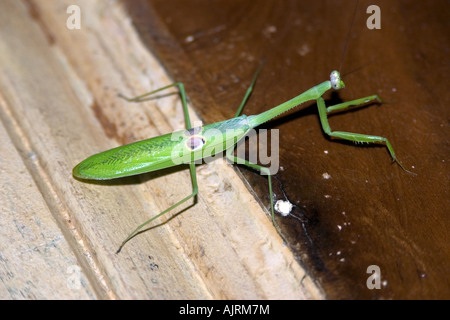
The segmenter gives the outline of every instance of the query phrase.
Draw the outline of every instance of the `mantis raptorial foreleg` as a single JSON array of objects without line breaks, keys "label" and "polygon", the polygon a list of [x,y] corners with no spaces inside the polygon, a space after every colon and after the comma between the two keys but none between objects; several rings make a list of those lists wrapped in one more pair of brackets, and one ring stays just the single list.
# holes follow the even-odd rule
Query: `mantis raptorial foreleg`
[{"label": "mantis raptorial foreleg", "polygon": [[391,144],[387,138],[379,136],[355,133],[340,131],[332,131],[329,124],[328,119],[328,114],[338,110],[342,110],[351,106],[359,106],[375,100],[382,102],[381,98],[377,95],[373,95],[371,96],[362,98],[343,103],[328,107],[326,107],[324,99],[320,96],[316,101],[317,105],[320,119],[321,125],[323,129],[326,134],[332,137],[338,138],[355,142],[366,143],[378,143],[385,144],[393,160],[404,170],[409,173],[413,173],[405,168],[396,157],[394,150]]},{"label": "mantis raptorial foreleg", "polygon": [[346,102],[340,103],[332,106],[326,107],[326,110],[327,114],[332,113],[332,112],[345,109],[351,106],[362,106],[370,102],[377,101],[375,102],[382,103],[382,99],[377,95],[372,95],[370,96],[353,100]]}]

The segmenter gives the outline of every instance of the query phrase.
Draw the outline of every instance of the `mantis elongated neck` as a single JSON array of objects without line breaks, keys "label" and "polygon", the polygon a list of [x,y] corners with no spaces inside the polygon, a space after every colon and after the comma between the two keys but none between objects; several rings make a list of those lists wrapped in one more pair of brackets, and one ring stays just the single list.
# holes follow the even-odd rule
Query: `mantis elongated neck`
[{"label": "mantis elongated neck", "polygon": [[322,83],[283,103],[269,110],[257,115],[248,116],[248,121],[251,128],[255,128],[261,124],[270,120],[291,109],[305,102],[318,99],[321,96],[328,90],[331,88],[331,81],[326,81]]}]

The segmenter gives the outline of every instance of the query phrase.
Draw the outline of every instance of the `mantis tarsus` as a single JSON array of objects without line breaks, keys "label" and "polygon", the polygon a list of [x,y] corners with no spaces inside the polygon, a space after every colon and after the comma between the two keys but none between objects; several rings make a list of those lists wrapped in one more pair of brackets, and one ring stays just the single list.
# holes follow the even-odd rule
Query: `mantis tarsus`
[{"label": "mantis tarsus", "polygon": [[[145,226],[161,216],[197,195],[198,190],[195,165],[195,161],[203,158],[203,153],[198,150],[215,150],[214,154],[225,152],[227,158],[233,162],[237,162],[258,170],[268,176],[268,180],[272,220],[276,229],[274,209],[270,171],[266,168],[235,156],[233,152],[236,143],[243,138],[248,131],[307,101],[316,101],[321,125],[325,133],[332,137],[358,142],[375,143],[385,144],[393,160],[404,170],[409,172],[397,159],[391,144],[385,137],[339,131],[332,131],[328,122],[328,114],[334,111],[346,109],[350,106],[357,106],[376,101],[381,103],[381,99],[377,94],[327,107],[322,95],[330,89],[339,90],[345,87],[338,71],[331,71],[330,79],[275,107],[258,115],[246,116],[241,113],[254,87],[261,66],[255,74],[251,83],[238,109],[234,118],[200,127],[192,128],[188,110],[186,96],[183,83],[178,82],[133,98],[121,97],[128,101],[139,102],[146,100],[152,95],[172,87],[178,87],[183,107],[186,125],[186,129],[111,149],[94,155],[79,163],[73,170],[73,176],[83,179],[104,180],[139,174],[166,168],[180,164],[180,156],[188,154],[188,160],[181,161],[189,166],[193,189],[191,194],[137,227],[122,243],[118,251]],[[233,146],[227,148],[223,141],[227,139],[233,139]],[[182,139],[178,141],[172,140],[173,135],[178,135]],[[214,131],[213,135],[206,134]]]}]

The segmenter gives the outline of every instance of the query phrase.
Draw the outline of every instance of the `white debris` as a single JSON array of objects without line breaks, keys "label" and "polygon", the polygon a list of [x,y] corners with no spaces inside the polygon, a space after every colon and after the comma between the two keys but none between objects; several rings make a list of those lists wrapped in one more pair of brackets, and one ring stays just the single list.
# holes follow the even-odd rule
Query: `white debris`
[{"label": "white debris", "polygon": [[293,206],[293,204],[288,201],[281,200],[277,200],[277,201],[274,206],[274,209],[278,212],[283,216],[285,216],[289,215],[292,210]]},{"label": "white debris", "polygon": [[332,177],[326,172],[322,174],[322,177],[325,179],[329,179]]}]

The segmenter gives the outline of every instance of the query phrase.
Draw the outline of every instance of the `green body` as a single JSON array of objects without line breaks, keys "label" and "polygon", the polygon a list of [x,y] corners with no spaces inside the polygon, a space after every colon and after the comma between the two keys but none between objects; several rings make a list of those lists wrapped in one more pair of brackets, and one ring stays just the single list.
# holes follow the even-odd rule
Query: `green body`
[{"label": "green body", "polygon": [[[251,128],[248,123],[247,116],[243,115],[239,117],[228,120],[207,125],[189,130],[182,130],[129,144],[108,150],[91,156],[76,166],[73,170],[73,176],[83,179],[104,180],[111,179],[145,173],[195,161],[225,151],[227,146],[234,146]],[[200,149],[192,150],[190,143],[194,139],[205,142]]]},{"label": "green body", "polygon": [[[200,131],[196,128],[190,130],[182,130],[122,146],[105,151],[91,156],[76,166],[73,170],[73,175],[78,178],[84,179],[103,180],[112,179],[144,173],[162,169],[199,160],[224,151],[233,146],[244,137],[249,130],[304,102],[314,100],[320,97],[323,93],[331,88],[330,80],[325,82],[282,104],[258,115],[248,116],[244,115],[220,122],[202,126]],[[206,155],[198,150],[190,150],[189,143],[193,136],[204,138],[202,149],[208,151]]]},{"label": "green body", "polygon": [[234,145],[245,136],[248,131],[307,101],[315,101],[317,105],[321,124],[325,133],[332,137],[358,142],[379,143],[385,144],[389,151],[391,156],[404,170],[408,172],[397,159],[392,146],[386,138],[378,136],[339,131],[332,131],[328,122],[328,114],[334,111],[346,109],[351,106],[358,106],[373,101],[382,102],[378,96],[374,95],[327,107],[322,95],[331,88],[338,90],[345,87],[338,71],[331,72],[330,79],[304,92],[296,97],[260,114],[251,116],[240,115],[243,108],[255,84],[259,68],[234,118],[224,121],[195,128],[191,127],[183,83],[176,83],[131,99],[125,98],[129,101],[140,102],[145,100],[148,96],[174,86],[179,87],[186,123],[186,129],[122,146],[93,155],[80,163],[73,170],[73,176],[82,179],[105,180],[145,173],[182,164],[189,164],[193,190],[191,194],[137,227],[122,243],[118,251],[147,224],[183,203],[197,195],[198,190],[195,167],[196,161],[224,152],[226,157],[231,161],[241,163],[265,173],[268,178],[272,219],[276,229],[272,192],[270,171],[266,168],[233,155]]}]

